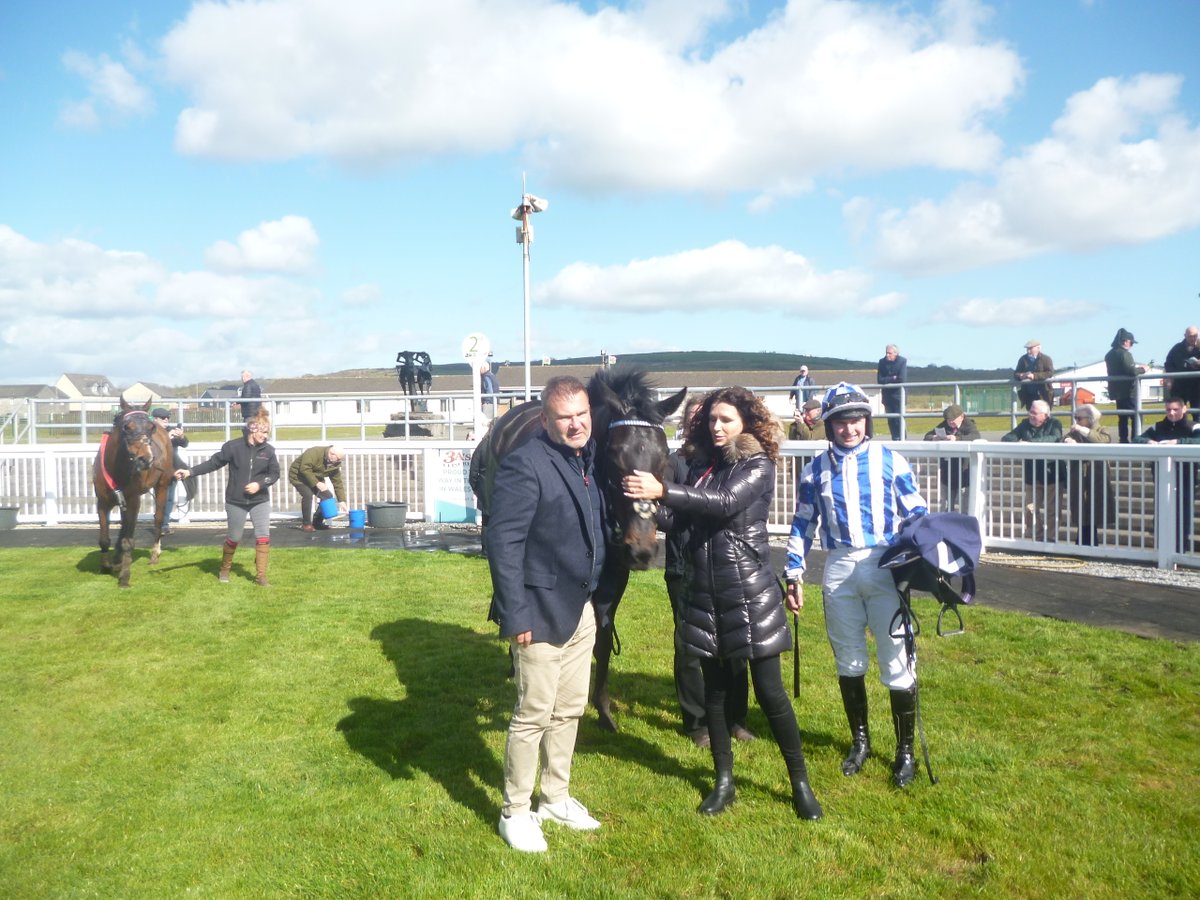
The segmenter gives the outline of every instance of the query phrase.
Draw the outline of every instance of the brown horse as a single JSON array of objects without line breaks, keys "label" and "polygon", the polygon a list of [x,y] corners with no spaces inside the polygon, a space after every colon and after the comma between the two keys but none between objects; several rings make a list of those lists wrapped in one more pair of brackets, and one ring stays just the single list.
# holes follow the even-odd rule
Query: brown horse
[{"label": "brown horse", "polygon": [[[117,567],[119,587],[126,588],[129,584],[135,530],[142,494],[153,488],[155,492],[154,536],[150,564],[155,564],[160,556],[162,526],[165,519],[168,488],[173,477],[173,453],[168,433],[148,415],[149,400],[140,408],[131,407],[122,396],[121,411],[115,416],[112,430],[103,436],[93,467],[93,483],[96,494],[100,533],[99,541],[102,571],[111,572]],[[109,521],[111,510],[118,505],[121,511],[121,524],[117,548],[110,559]]]}]

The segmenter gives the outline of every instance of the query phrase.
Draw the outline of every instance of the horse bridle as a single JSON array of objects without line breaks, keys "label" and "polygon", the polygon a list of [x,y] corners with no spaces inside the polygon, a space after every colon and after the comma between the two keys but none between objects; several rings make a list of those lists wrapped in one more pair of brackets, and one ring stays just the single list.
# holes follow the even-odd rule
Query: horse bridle
[{"label": "horse bridle", "polygon": [[[659,505],[657,501],[651,500],[636,500],[631,503],[634,514],[638,517],[644,519],[654,518],[657,513]],[[621,419],[608,424],[608,431],[618,427],[639,427],[655,429],[664,431],[663,427],[642,419]]]}]

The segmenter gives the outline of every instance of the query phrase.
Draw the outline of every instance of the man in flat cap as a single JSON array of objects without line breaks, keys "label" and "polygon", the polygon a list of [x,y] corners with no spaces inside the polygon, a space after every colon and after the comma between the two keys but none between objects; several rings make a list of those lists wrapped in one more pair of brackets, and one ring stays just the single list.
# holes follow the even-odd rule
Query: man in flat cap
[{"label": "man in flat cap", "polygon": [[1018,400],[1027,411],[1035,400],[1042,400],[1049,406],[1053,406],[1053,398],[1049,379],[1054,375],[1054,365],[1052,359],[1041,351],[1040,341],[1032,339],[1025,343],[1026,353],[1019,358],[1014,371],[1014,378],[1018,385]]}]

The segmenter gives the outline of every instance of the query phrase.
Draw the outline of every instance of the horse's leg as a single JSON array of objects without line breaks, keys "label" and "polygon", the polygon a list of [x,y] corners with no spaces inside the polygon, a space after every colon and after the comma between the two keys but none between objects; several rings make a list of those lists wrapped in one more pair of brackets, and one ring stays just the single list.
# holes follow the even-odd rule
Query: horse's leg
[{"label": "horse's leg", "polygon": [[597,623],[596,640],[594,648],[595,665],[595,680],[591,702],[598,714],[598,723],[602,729],[614,732],[618,729],[611,712],[611,704],[608,687],[610,663],[614,648],[615,613],[628,582],[629,570],[622,564],[614,561],[616,554],[610,552],[603,568],[597,588],[593,595],[593,604]]},{"label": "horse's leg", "polygon": [[134,542],[134,532],[140,504],[140,495],[136,494],[134,490],[130,490],[126,499],[126,505],[122,512],[122,523],[119,540],[119,553],[120,561],[118,577],[118,585],[122,588],[128,588],[129,584]]},{"label": "horse's leg", "polygon": [[154,538],[149,561],[149,565],[155,565],[159,559],[161,551],[162,528],[167,519],[167,500],[169,493],[168,486],[163,486],[161,481],[154,491],[155,509],[153,520],[154,530]]},{"label": "horse's leg", "polygon": [[111,546],[109,521],[113,503],[98,498],[97,503],[97,511],[99,523],[99,546],[101,553],[101,571],[107,573],[113,571],[113,561],[109,553]]}]

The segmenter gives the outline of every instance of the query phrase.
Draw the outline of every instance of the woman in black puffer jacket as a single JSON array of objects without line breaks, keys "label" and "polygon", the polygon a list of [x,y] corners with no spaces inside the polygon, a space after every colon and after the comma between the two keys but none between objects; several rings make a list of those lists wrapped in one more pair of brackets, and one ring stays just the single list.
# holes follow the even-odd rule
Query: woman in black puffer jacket
[{"label": "woman in black puffer jacket", "polygon": [[783,685],[779,656],[791,645],[781,586],[771,567],[766,523],[774,492],[779,426],[765,404],[745,388],[733,387],[711,392],[687,428],[683,453],[700,473],[693,486],[663,483],[649,473],[637,472],[623,479],[625,494],[632,499],[660,501],[659,525],[668,530],[684,518],[691,534],[687,548],[692,564],[692,581],[684,612],[683,639],[688,653],[700,657],[705,683],[705,704],[717,784],[698,809],[701,813],[715,816],[735,800],[730,731],[725,716],[725,697],[735,682],[735,667],[748,663],[755,693],[783,754],[793,791],[793,805],[800,818],[819,819],[823,812],[809,785],[796,717]]}]

